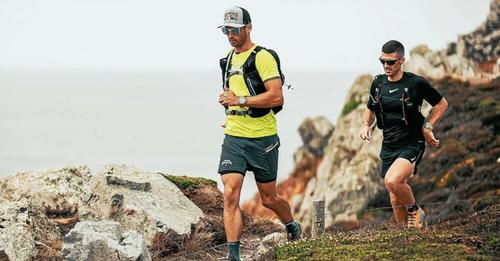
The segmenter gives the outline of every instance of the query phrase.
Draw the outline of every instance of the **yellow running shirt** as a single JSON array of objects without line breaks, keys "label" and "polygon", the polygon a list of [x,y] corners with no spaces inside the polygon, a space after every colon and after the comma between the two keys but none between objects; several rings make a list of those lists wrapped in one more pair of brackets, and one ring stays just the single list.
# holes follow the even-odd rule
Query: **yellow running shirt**
[{"label": "yellow running shirt", "polygon": [[[269,136],[277,133],[276,119],[274,113],[272,110],[267,115],[257,118],[253,118],[248,115],[226,115],[226,123],[225,134],[240,137],[253,138]],[[272,55],[267,50],[263,49],[256,54],[256,68],[262,80],[265,81],[273,78],[280,77],[276,61]],[[237,96],[250,96],[250,93],[246,85],[242,74],[237,74],[229,77],[229,89]],[[237,71],[241,72],[243,65],[256,46],[255,44],[253,47],[246,51],[238,54],[234,53],[231,60],[231,71]],[[228,110],[246,110],[249,108],[237,106],[230,106]]]}]

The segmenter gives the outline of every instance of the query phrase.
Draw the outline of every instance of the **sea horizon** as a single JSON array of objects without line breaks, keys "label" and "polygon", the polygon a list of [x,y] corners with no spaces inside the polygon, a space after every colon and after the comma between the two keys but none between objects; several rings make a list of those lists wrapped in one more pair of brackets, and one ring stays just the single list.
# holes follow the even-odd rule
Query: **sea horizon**
[{"label": "sea horizon", "polygon": [[[217,96],[220,91],[220,72],[216,70],[153,70],[143,71],[66,69],[62,70],[0,70],[0,88],[3,94],[0,98],[0,162],[0,180],[15,173],[63,167],[71,165],[88,165],[93,173],[97,173],[109,164],[125,164],[134,166],[143,171],[202,177],[216,180],[222,189],[217,169],[220,147],[224,134],[220,125],[224,120],[224,113],[217,101]],[[342,109],[347,92],[354,81],[362,72],[348,71],[294,71],[286,71],[287,82],[292,84],[292,89],[284,89],[285,103],[284,110],[277,115],[279,136],[281,140],[278,181],[286,178],[294,168],[293,154],[302,144],[298,130],[301,122],[307,117],[325,116],[334,124]],[[257,190],[252,173],[247,173],[242,194],[242,201],[249,199]]]}]

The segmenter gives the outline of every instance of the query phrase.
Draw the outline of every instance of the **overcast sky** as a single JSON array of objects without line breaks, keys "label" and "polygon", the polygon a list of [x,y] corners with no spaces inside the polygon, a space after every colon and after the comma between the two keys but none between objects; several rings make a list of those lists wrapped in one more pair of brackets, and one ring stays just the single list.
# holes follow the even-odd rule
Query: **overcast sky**
[{"label": "overcast sky", "polygon": [[222,1],[108,0],[0,0],[0,69],[35,68],[161,69],[217,69],[217,61],[229,48],[227,40],[217,27],[222,22],[223,12],[229,6],[240,5],[246,8],[252,16],[254,28],[252,35],[254,42],[277,50],[286,68],[293,69],[330,70],[341,69],[354,70],[379,68],[377,60],[381,44],[388,40],[395,39],[401,40],[409,50],[422,42],[433,48],[444,48],[448,42],[456,40],[457,34],[470,32],[486,19],[490,0],[364,0],[335,1],[301,0],[276,1],[266,0],[240,1]]}]

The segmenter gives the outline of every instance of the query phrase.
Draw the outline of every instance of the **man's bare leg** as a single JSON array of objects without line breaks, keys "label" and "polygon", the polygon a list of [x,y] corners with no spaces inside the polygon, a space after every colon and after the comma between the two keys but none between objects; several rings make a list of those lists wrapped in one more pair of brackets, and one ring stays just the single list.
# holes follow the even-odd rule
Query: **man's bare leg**
[{"label": "man's bare leg", "polygon": [[[415,203],[415,200],[411,188],[407,183],[406,180],[413,174],[414,164],[410,163],[407,159],[401,158],[397,158],[394,162],[390,167],[384,179],[385,185],[389,193],[391,204],[393,208],[395,219],[397,223],[406,222],[408,216],[407,205],[411,205]],[[397,207],[402,206],[404,207]]]},{"label": "man's bare leg", "polygon": [[267,208],[271,209],[279,218],[281,222],[285,225],[285,229],[287,233],[288,240],[293,241],[301,239],[302,230],[299,222],[293,220],[291,209],[289,203],[283,198],[277,194],[276,187],[276,181],[266,183],[257,183],[263,205]]},{"label": "man's bare leg", "polygon": [[280,220],[283,224],[287,224],[293,220],[291,209],[289,203],[283,198],[277,194],[276,185],[276,181],[266,183],[261,183],[257,182],[257,185],[263,205],[267,208],[271,209],[278,216]]},{"label": "man's bare leg", "polygon": [[224,187],[224,211],[223,215],[225,232],[226,232],[226,238],[228,242],[232,242],[239,241],[242,235],[242,217],[241,210],[239,204],[240,195],[244,177],[242,174],[236,173],[229,173],[221,176]]}]

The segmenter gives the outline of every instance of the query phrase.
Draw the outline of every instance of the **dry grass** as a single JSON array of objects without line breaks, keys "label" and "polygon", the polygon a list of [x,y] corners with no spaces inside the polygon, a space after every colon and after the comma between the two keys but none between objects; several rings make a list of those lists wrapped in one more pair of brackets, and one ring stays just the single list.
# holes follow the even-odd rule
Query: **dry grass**
[{"label": "dry grass", "polygon": [[[166,176],[169,180],[173,180],[176,185],[180,188],[184,195],[188,198],[202,210],[205,216],[198,224],[193,226],[191,234],[188,238],[180,240],[172,240],[165,236],[157,237],[150,248],[150,252],[154,260],[168,260],[177,257],[183,257],[178,260],[214,260],[218,257],[227,256],[226,244],[226,239],[223,222],[223,197],[222,193],[216,186],[215,182],[202,179],[193,180],[189,178],[185,177]],[[260,243],[261,238],[273,232],[284,231],[283,226],[269,220],[255,219],[246,212],[242,210],[243,226],[242,252],[254,252]]]},{"label": "dry grass", "polygon": [[62,240],[56,240],[56,241],[36,242],[35,243],[37,247],[38,250],[37,255],[33,260],[34,261],[40,261],[51,260],[56,261],[62,260],[61,254],[62,244]]}]

